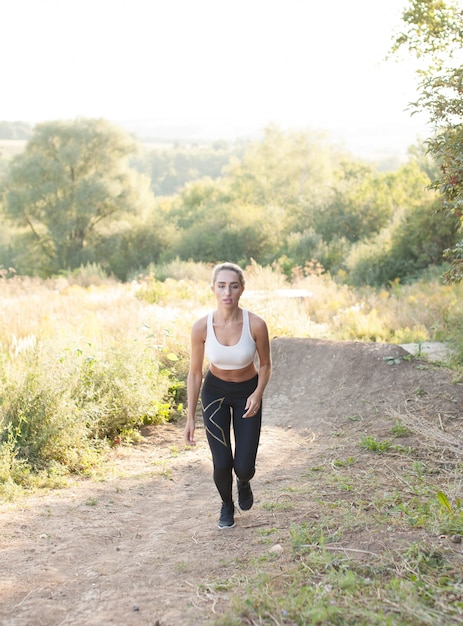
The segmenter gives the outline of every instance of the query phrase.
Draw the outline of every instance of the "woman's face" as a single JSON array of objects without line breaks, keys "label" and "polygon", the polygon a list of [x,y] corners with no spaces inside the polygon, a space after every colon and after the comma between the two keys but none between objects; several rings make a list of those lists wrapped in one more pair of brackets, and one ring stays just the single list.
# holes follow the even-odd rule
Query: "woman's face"
[{"label": "woman's face", "polygon": [[244,290],[240,282],[238,274],[232,270],[222,270],[218,272],[214,285],[212,286],[212,290],[216,297],[219,304],[231,308],[238,305],[239,300]]}]

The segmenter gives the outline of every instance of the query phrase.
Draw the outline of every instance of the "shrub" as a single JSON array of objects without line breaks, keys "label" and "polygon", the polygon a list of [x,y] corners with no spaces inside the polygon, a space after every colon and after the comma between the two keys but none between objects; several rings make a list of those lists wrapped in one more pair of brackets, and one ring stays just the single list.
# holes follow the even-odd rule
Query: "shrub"
[{"label": "shrub", "polygon": [[[123,288],[84,290],[78,286],[68,287],[60,293],[42,287],[38,291],[27,296],[20,292],[16,303],[29,316],[23,327],[29,331],[33,317],[42,319],[39,335],[18,336],[5,328],[0,336],[0,381],[2,385],[0,399],[0,484],[11,482],[25,485],[27,472],[52,474],[56,476],[68,472],[86,474],[103,459],[113,440],[132,440],[137,437],[139,427],[144,424],[159,424],[176,416],[180,410],[184,392],[183,347],[175,344],[166,329],[149,326],[142,322],[142,306]],[[35,302],[35,306],[24,306],[24,300]],[[12,299],[10,305],[13,312],[16,300]],[[19,329],[13,324],[12,328],[19,334]],[[44,307],[36,306],[43,300]]]}]

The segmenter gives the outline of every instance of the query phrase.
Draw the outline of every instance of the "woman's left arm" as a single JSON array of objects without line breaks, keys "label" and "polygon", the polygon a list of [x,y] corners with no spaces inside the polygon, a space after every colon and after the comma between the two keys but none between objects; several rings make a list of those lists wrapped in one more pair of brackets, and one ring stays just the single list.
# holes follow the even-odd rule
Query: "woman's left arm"
[{"label": "woman's left arm", "polygon": [[262,318],[254,314],[250,314],[251,331],[256,343],[256,347],[259,359],[259,369],[258,384],[255,390],[249,397],[246,404],[246,411],[243,417],[248,417],[257,411],[260,406],[265,389],[270,379],[272,369],[270,345],[268,331],[266,323]]}]

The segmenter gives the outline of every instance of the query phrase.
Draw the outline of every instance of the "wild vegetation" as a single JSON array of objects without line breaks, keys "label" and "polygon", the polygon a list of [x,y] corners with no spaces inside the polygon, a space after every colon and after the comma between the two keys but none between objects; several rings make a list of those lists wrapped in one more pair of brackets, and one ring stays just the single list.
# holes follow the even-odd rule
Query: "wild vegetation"
[{"label": "wild vegetation", "polygon": [[458,242],[459,216],[442,211],[442,196],[429,188],[437,178],[438,169],[419,145],[410,150],[409,160],[394,171],[381,171],[373,164],[363,163],[331,144],[322,133],[311,131],[282,131],[277,127],[267,127],[262,140],[235,146],[190,147],[148,152],[122,131],[101,120],[77,120],[73,122],[51,122],[38,125],[24,151],[4,163],[2,205],[4,226],[0,238],[0,265],[14,268],[19,274],[36,275],[44,278],[97,263],[105,274],[126,281],[156,265],[176,260],[211,263],[226,258],[245,265],[253,259],[261,265],[277,264],[289,277],[294,269],[315,263],[345,284],[383,286],[394,280],[412,281],[426,268],[443,263],[443,252]]},{"label": "wild vegetation", "polygon": [[[439,165],[439,174],[431,186],[442,193],[444,199],[442,210],[458,218],[462,222],[463,183],[462,166],[463,125],[461,121],[463,112],[463,66],[461,62],[461,54],[463,39],[463,12],[460,0],[410,0],[402,15],[403,27],[395,39],[391,52],[396,55],[403,50],[416,61],[416,72],[418,79],[418,98],[410,105],[413,112],[421,111],[426,113],[430,123],[434,128],[434,133],[427,141],[428,151]],[[451,262],[451,266],[446,275],[448,280],[461,280],[463,276],[463,242],[460,238],[453,248],[445,252]]]},{"label": "wild vegetation", "polygon": [[[208,285],[210,269],[208,265],[177,262],[157,269],[170,277],[160,281],[154,274],[140,276],[129,285],[98,277],[98,268],[89,267],[78,276],[46,280],[4,275],[0,280],[1,313],[0,350],[0,374],[2,382],[0,409],[0,490],[4,498],[13,497],[18,489],[60,483],[71,473],[89,476],[100,469],[106,454],[114,443],[136,441],[143,424],[159,424],[182,416],[189,351],[189,330],[194,319],[212,304]],[[291,283],[281,271],[254,263],[247,268],[249,278],[243,301],[268,321],[271,336],[298,336],[394,343],[422,342],[432,339],[448,341],[455,348],[455,368],[462,361],[463,347],[461,325],[463,300],[460,285],[444,285],[437,279],[377,291],[370,289],[356,290],[337,283],[322,273],[294,275]]]},{"label": "wild vegetation", "polygon": [[[212,622],[214,626],[263,625],[296,626],[311,624],[392,626],[399,623],[409,626],[460,624],[463,616],[460,542],[463,530],[463,509],[459,496],[458,473],[461,463],[438,463],[423,446],[408,450],[391,431],[388,451],[369,446],[370,460],[363,459],[358,470],[359,456],[338,457],[331,462],[310,465],[299,481],[280,492],[278,501],[265,503],[270,508],[290,515],[307,501],[313,503],[304,522],[294,522],[289,529],[289,550],[277,543],[283,535],[278,527],[261,528],[260,541],[269,548],[262,556],[239,563],[238,574],[230,580],[213,580],[199,591],[211,595],[234,591],[230,609]],[[371,543],[363,548],[352,547],[353,538],[367,532]],[[448,493],[440,491],[443,484]]]}]

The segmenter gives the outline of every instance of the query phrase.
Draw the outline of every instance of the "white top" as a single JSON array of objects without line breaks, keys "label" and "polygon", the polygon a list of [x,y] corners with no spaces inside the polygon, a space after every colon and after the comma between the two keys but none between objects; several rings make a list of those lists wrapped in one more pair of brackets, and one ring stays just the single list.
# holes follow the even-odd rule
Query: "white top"
[{"label": "white top", "polygon": [[241,369],[253,362],[256,352],[256,344],[251,334],[249,319],[249,313],[246,309],[242,309],[243,315],[243,324],[242,333],[238,343],[230,346],[226,346],[218,342],[213,325],[213,312],[208,314],[207,323],[207,331],[205,345],[205,349],[206,355],[210,363],[223,370],[232,370]]}]

